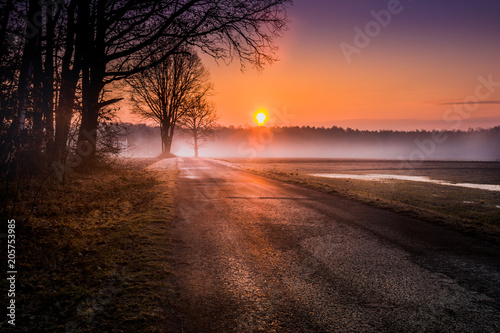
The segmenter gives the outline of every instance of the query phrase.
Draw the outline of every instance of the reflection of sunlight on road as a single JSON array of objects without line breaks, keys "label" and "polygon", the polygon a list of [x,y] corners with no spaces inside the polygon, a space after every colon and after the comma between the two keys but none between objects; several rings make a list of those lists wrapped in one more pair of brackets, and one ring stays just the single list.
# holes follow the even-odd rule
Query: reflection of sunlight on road
[{"label": "reflection of sunlight on road", "polygon": [[463,183],[454,183],[441,180],[434,180],[427,177],[419,176],[409,176],[386,174],[368,174],[364,175],[348,174],[310,174],[311,176],[318,177],[330,178],[343,179],[355,179],[371,181],[398,180],[433,183],[434,184],[450,186],[460,187],[493,191],[500,191],[500,185],[483,184]]},{"label": "reflection of sunlight on road", "polygon": [[181,145],[183,146],[178,146],[173,153],[177,156],[188,157],[192,157],[194,154],[193,148],[191,148],[186,145]]}]

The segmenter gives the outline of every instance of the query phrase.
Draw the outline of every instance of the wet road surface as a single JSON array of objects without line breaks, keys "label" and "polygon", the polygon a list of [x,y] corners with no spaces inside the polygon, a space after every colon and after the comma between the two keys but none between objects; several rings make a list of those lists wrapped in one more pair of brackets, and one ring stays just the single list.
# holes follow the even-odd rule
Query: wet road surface
[{"label": "wet road surface", "polygon": [[176,196],[181,219],[173,229],[174,244],[172,257],[179,293],[176,301],[185,321],[185,330],[192,332],[483,332],[500,332],[500,247],[464,236],[444,228],[335,196],[268,179],[229,167],[211,160],[178,158],[179,177]]}]

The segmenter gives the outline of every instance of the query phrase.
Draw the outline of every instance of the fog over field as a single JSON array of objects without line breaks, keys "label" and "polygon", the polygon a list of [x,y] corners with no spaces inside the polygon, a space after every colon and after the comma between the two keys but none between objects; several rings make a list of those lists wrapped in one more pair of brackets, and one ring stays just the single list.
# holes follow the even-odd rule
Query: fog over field
[{"label": "fog over field", "polygon": [[[500,126],[489,129],[471,129],[467,131],[445,131],[441,132],[419,131],[363,131],[334,127],[330,128],[298,127],[269,128],[265,127],[243,128],[226,127],[220,128],[212,141],[204,143],[200,149],[200,157],[234,157],[249,158],[260,157],[295,158],[346,158],[369,159],[424,160],[442,159],[451,160],[500,161]],[[128,148],[124,155],[139,157],[156,156],[161,153],[160,133],[158,128],[141,125],[129,125],[130,133],[127,137]],[[192,156],[193,150],[190,141],[181,135],[176,135],[173,146],[172,153],[181,156]]]}]

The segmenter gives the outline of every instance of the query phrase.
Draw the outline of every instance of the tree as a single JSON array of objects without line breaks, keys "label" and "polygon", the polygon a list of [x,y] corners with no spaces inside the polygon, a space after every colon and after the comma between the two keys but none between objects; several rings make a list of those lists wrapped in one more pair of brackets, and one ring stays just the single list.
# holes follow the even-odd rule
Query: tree
[{"label": "tree", "polygon": [[[259,68],[275,60],[273,40],[286,28],[286,7],[292,0],[252,0],[248,1],[218,0],[53,0],[46,1],[27,0],[2,0],[0,4],[0,121],[0,155],[11,158],[16,150],[25,147],[19,141],[30,144],[33,151],[53,157],[53,161],[60,162],[65,156],[70,128],[76,109],[80,111],[79,133],[76,145],[84,163],[95,160],[101,119],[104,108],[117,101],[108,94],[110,84],[154,68],[173,56],[191,48],[225,62],[238,59],[242,66],[252,64]],[[166,138],[172,137],[168,128]]]},{"label": "tree", "polygon": [[65,11],[65,36],[61,36],[62,53],[59,71],[60,71],[60,88],[57,106],[55,109],[55,131],[53,157],[55,161],[59,161],[64,157],[64,153],[66,149],[71,125],[71,120],[73,115],[77,86],[80,79],[82,63],[82,52],[85,29],[85,24],[88,20],[87,16],[90,15],[84,6],[79,6],[79,0],[71,0],[67,5]]},{"label": "tree", "polygon": [[[23,150],[29,145],[31,150],[40,153],[39,157],[52,150],[54,135],[54,110],[57,85],[55,80],[57,69],[58,38],[64,30],[62,23],[64,0],[50,1],[31,1],[8,1],[1,10],[5,10],[1,25],[0,32],[3,40],[0,52],[0,76],[2,95],[8,95],[10,100],[15,100],[15,113],[9,111],[9,105],[3,101],[0,106],[2,110],[2,128],[9,124],[10,130],[2,139],[2,143],[11,141],[9,156],[15,156],[15,150]],[[14,83],[17,91],[13,94],[4,89]],[[12,74],[4,75],[12,70]]]},{"label": "tree", "polygon": [[182,118],[195,99],[205,95],[211,88],[208,72],[202,64],[200,59],[196,54],[187,49],[182,53],[170,56],[156,67],[130,77],[127,81],[132,88],[132,99],[135,107],[134,112],[145,119],[155,121],[160,125],[162,141],[162,153],[170,153],[174,133],[177,122]]},{"label": "tree", "polygon": [[215,134],[218,117],[214,105],[202,96],[201,98],[196,98],[192,106],[188,109],[180,120],[179,123],[184,133],[193,139],[194,156],[198,157],[199,148],[203,143],[203,142],[212,138]]},{"label": "tree", "polygon": [[274,53],[273,39],[281,34],[286,25],[286,6],[292,0],[263,0],[245,1],[223,0],[183,0],[179,1],[165,0],[160,1],[134,0],[89,0],[79,2],[79,6],[85,6],[90,15],[85,23],[82,58],[82,117],[78,145],[90,147],[84,155],[85,161],[91,161],[95,156],[100,105],[99,101],[100,93],[106,85],[157,66],[186,46],[194,46],[217,59],[227,60],[238,58],[242,65],[249,62],[259,68],[274,61]]}]

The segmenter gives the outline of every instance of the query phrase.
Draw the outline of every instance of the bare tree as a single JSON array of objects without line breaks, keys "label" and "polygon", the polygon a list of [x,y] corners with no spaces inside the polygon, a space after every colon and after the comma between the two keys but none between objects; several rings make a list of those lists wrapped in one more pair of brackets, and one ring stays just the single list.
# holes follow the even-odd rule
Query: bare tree
[{"label": "bare tree", "polygon": [[[259,68],[275,60],[273,42],[286,28],[286,8],[293,0],[252,0],[246,1],[224,0],[60,0],[47,1],[27,0],[2,0],[0,4],[0,86],[1,128],[0,133],[1,155],[12,156],[11,149],[23,149],[21,144],[14,145],[14,138],[35,144],[34,149],[42,154],[52,153],[55,162],[62,161],[67,150],[68,134],[76,106],[81,102],[81,118],[77,145],[84,164],[96,157],[100,117],[105,107],[118,100],[105,93],[110,84],[154,68],[187,48],[191,48],[225,62],[237,59],[242,65],[251,64]],[[169,127],[165,133],[167,151],[173,128]],[[174,115],[173,124],[177,121]]]},{"label": "bare tree", "polygon": [[273,39],[281,34],[286,25],[286,7],[292,0],[265,0],[245,1],[223,0],[183,0],[179,1],[165,0],[89,0],[79,2],[79,6],[85,6],[90,15],[85,23],[82,59],[82,118],[79,139],[79,146],[90,146],[90,151],[84,155],[84,160],[90,161],[94,158],[100,105],[99,100],[100,93],[107,84],[155,67],[187,45],[194,46],[217,59],[226,60],[237,58],[243,64],[250,63],[258,67],[275,61]]},{"label": "bare tree", "polygon": [[179,121],[179,125],[182,129],[183,132],[193,139],[194,156],[198,157],[199,148],[203,145],[204,142],[212,138],[215,134],[218,117],[214,105],[204,97],[199,98],[195,98],[194,102]]},{"label": "bare tree", "polygon": [[175,128],[178,121],[183,117],[194,98],[198,98],[211,89],[208,72],[202,64],[200,58],[194,53],[190,53],[186,49],[185,52],[170,56],[156,67],[130,77],[126,80],[132,88],[132,100],[135,107],[134,112],[145,119],[155,121],[160,125],[162,141],[162,153],[170,153]]}]

